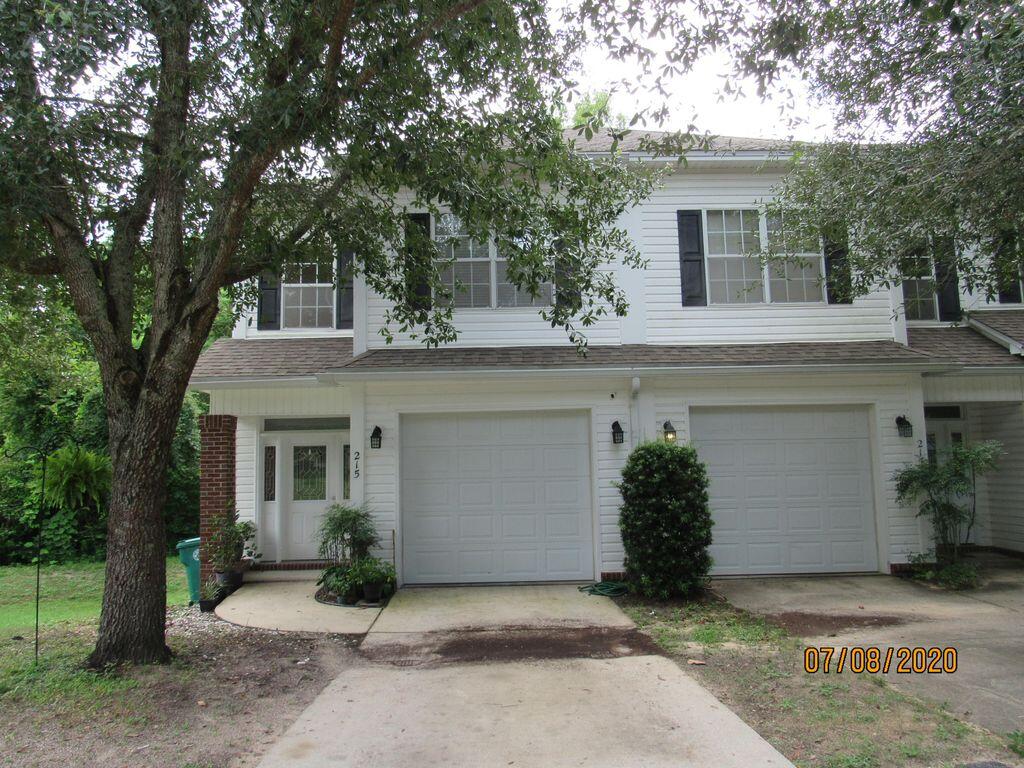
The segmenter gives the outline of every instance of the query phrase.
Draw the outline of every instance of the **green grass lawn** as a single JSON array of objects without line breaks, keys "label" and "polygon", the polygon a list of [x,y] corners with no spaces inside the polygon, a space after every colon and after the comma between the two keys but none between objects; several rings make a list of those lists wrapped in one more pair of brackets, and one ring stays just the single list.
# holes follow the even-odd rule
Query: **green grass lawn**
[{"label": "green grass lawn", "polygon": [[[43,566],[41,579],[40,623],[47,626],[63,623],[83,623],[98,620],[101,605],[104,575],[104,562],[83,562],[56,566]],[[0,566],[0,636],[31,634],[34,626],[36,570],[34,566]],[[185,570],[176,555],[167,559],[168,590],[167,595],[168,605],[187,604],[189,598]]]}]

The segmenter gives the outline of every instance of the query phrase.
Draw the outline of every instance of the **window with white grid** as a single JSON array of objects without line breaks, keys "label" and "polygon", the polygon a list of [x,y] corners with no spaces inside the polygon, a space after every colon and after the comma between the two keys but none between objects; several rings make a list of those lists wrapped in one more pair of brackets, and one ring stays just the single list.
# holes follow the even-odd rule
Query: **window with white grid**
[{"label": "window with white grid", "polygon": [[706,210],[707,259],[709,294],[710,302],[714,304],[736,304],[763,303],[765,299],[762,269],[757,253],[761,250],[759,210],[754,209]]},{"label": "window with white grid", "polygon": [[938,306],[934,274],[934,266],[930,258],[926,256],[919,256],[906,259],[903,266],[904,274],[909,275],[903,281],[904,306],[906,319],[910,321],[932,321],[938,319]]},{"label": "window with white grid", "polygon": [[491,307],[491,259],[489,243],[473,240],[465,230],[461,221],[452,214],[444,214],[436,220],[434,237],[441,256],[438,260],[439,279],[451,295],[452,305],[457,308]]},{"label": "window with white grid", "polygon": [[334,306],[333,263],[325,263],[300,263],[285,265],[282,276],[283,328],[334,328]]},{"label": "window with white grid", "polygon": [[824,284],[822,278],[824,266],[823,252],[818,238],[809,236],[801,239],[787,232],[784,218],[772,217],[767,220],[767,238],[769,247],[779,254],[785,256],[786,260],[769,265],[769,294],[771,303],[799,303],[820,302],[824,300]]},{"label": "window with white grid", "polygon": [[499,252],[496,256],[496,303],[498,307],[542,307],[551,305],[553,298],[553,284],[549,282],[543,282],[538,286],[539,290],[537,296],[532,296],[528,290],[516,286],[507,276],[507,261]]}]

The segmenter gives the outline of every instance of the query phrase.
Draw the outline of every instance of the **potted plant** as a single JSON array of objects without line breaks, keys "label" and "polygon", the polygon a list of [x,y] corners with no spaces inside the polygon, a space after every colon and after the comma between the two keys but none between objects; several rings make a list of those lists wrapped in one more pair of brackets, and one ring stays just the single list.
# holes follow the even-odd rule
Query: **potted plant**
[{"label": "potted plant", "polygon": [[238,522],[238,511],[233,511],[216,521],[207,543],[208,553],[217,583],[229,591],[233,591],[241,585],[243,577],[243,571],[246,566],[260,557],[259,553],[254,550],[250,544],[256,533],[256,526],[250,521]]},{"label": "potted plant", "polygon": [[364,599],[368,602],[375,603],[380,602],[386,590],[390,591],[396,581],[394,568],[392,564],[375,557],[366,557],[354,562],[347,575],[351,583],[358,586],[362,591]]},{"label": "potted plant", "polygon": [[356,584],[350,579],[351,566],[347,564],[338,564],[325,569],[317,583],[322,588],[318,593],[318,597],[321,601],[346,605],[356,604],[361,596],[361,592]]},{"label": "potted plant", "polygon": [[222,592],[222,588],[218,583],[216,577],[209,577],[200,587],[200,596],[199,605],[201,612],[212,612],[220,601]]}]

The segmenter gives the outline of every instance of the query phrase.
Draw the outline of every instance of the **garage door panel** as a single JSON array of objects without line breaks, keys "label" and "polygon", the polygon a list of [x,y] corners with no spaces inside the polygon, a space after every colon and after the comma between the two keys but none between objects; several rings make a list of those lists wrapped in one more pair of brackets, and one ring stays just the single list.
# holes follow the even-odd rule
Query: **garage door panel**
[{"label": "garage door panel", "polygon": [[535,481],[529,480],[521,481],[501,481],[499,488],[499,503],[505,508],[520,506],[532,507],[538,503],[538,491]]},{"label": "garage door panel", "polygon": [[724,574],[875,570],[877,566],[868,421],[865,409],[808,407],[804,408],[694,408],[690,415],[691,432],[701,458],[707,463],[710,481],[710,498],[714,521],[712,555],[715,559],[714,573]]},{"label": "garage door panel", "polygon": [[[401,418],[402,520],[403,579],[408,583],[490,582],[594,578],[590,473],[589,420],[583,412],[524,413],[420,415]],[[458,456],[456,465],[419,461],[414,454],[429,452]],[[423,436],[429,434],[448,443],[423,448]],[[434,550],[444,548],[447,564],[440,563]],[[454,430],[436,429],[441,422],[457,424]],[[452,499],[446,510],[437,504]],[[446,530],[452,537],[439,540]]]},{"label": "garage door panel", "polygon": [[774,469],[778,464],[780,459],[777,452],[778,446],[772,441],[743,443],[739,458],[742,466],[748,469],[757,470]]}]

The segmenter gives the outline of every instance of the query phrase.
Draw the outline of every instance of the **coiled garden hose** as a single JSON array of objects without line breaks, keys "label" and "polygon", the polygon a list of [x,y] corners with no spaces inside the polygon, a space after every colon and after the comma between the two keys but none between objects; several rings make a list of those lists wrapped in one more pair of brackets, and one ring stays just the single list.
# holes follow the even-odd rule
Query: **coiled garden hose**
[{"label": "coiled garden hose", "polygon": [[592,595],[597,595],[611,597],[622,596],[628,593],[628,587],[625,582],[613,581],[601,581],[593,584],[585,585],[578,587],[579,591]]}]

